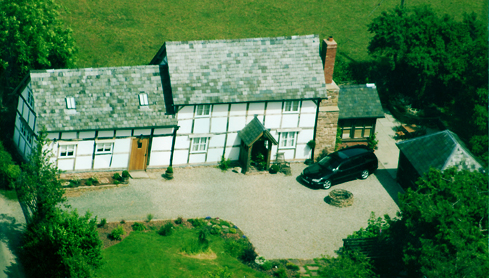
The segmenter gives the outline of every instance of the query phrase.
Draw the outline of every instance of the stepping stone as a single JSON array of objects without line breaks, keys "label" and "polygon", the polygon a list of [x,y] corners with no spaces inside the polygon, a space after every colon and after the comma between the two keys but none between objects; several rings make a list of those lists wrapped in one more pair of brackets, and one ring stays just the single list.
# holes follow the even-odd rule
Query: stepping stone
[{"label": "stepping stone", "polygon": [[317,266],[307,266],[308,270],[312,270],[310,271],[314,270],[316,271],[320,268]]},{"label": "stepping stone", "polygon": [[302,273],[306,273],[306,271],[304,267],[302,266],[299,267],[299,272]]},{"label": "stepping stone", "polygon": [[318,273],[316,272],[311,272],[311,276],[318,276]]},{"label": "stepping stone", "polygon": [[310,275],[308,274],[301,274],[301,277],[310,277]]}]

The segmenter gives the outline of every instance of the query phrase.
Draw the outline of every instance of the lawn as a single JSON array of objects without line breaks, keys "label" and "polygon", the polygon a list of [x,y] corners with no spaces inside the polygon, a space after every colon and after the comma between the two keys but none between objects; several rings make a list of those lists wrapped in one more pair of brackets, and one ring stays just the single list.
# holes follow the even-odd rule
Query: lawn
[{"label": "lawn", "polygon": [[215,255],[206,253],[200,258],[194,258],[187,256],[182,253],[181,248],[190,242],[197,239],[198,229],[190,229],[178,227],[172,235],[168,236],[161,236],[154,230],[143,232],[134,231],[119,243],[102,251],[106,263],[97,271],[98,277],[207,277],[205,273],[210,272],[214,272],[219,269],[226,267],[233,277],[270,277],[264,273],[254,270],[240,262],[237,258],[233,257],[225,252],[224,244],[225,240],[221,237],[216,235],[210,235],[211,241],[210,248]]},{"label": "lawn", "polygon": [[[74,30],[74,34],[79,50],[77,67],[119,66],[147,64],[165,41],[177,41],[265,37],[317,34],[322,38],[333,35],[339,45],[339,54],[348,59],[359,61],[368,60],[367,47],[371,35],[367,32],[367,24],[382,12],[399,5],[401,0],[235,0],[231,1],[205,0],[141,0],[137,1],[123,0],[112,1],[92,0],[56,0],[62,5],[61,14],[68,26]],[[464,12],[475,12],[487,23],[488,4],[486,0],[467,1],[463,0],[405,0],[405,6],[429,3],[438,11],[460,18]]]}]

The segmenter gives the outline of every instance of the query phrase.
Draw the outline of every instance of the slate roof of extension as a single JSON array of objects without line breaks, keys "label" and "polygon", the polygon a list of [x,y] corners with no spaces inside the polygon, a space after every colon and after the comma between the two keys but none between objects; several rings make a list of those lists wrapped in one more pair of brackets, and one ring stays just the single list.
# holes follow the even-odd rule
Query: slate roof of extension
[{"label": "slate roof of extension", "polygon": [[[135,66],[133,67],[93,68],[81,69],[41,70],[30,71],[31,88],[33,93],[37,118],[37,128],[45,126],[48,131],[93,130],[123,128],[168,126],[177,124],[177,120],[166,114],[165,106],[159,70],[159,66]],[[139,106],[139,93],[147,93],[149,106],[141,108]],[[67,109],[65,97],[74,97],[76,106],[75,110]]]},{"label": "slate roof of extension", "polygon": [[293,99],[326,98],[326,87],[319,50],[320,41],[318,35],[288,37],[202,41],[170,42],[165,43],[174,103],[176,105],[200,104],[205,103],[223,103],[257,101]]},{"label": "slate roof of extension", "polygon": [[368,118],[381,118],[385,117],[376,87],[369,85],[342,85],[340,89],[338,100],[339,115],[339,119]]},{"label": "slate roof of extension", "polygon": [[263,136],[264,136],[271,140],[273,144],[277,145],[278,143],[275,139],[270,133],[269,130],[264,127],[264,126],[257,117],[253,117],[255,118],[247,124],[241,131],[237,131],[239,136],[247,146],[250,146],[263,132]]},{"label": "slate roof of extension", "polygon": [[[481,166],[475,158],[456,134],[448,130],[442,131],[427,135],[396,143],[397,146],[410,162],[419,174],[422,175],[429,171],[430,167],[441,170],[453,165],[462,166],[461,168],[472,170],[478,170]],[[460,165],[467,161],[474,161],[465,165]]]}]

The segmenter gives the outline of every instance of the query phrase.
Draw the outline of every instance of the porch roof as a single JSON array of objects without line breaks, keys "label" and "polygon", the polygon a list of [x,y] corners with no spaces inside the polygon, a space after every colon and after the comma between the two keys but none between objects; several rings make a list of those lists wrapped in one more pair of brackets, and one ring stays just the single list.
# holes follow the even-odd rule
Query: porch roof
[{"label": "porch roof", "polygon": [[255,118],[249,123],[240,131],[238,133],[239,136],[248,147],[250,146],[263,135],[264,136],[271,141],[272,141],[273,144],[277,145],[278,143],[275,139],[270,133],[258,119],[257,117],[253,117]]}]

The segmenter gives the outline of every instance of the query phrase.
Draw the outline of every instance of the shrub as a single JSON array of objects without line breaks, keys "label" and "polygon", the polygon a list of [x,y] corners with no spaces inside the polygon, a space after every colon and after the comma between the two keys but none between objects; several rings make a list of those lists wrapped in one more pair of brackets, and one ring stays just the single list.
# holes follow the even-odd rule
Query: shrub
[{"label": "shrub", "polygon": [[248,242],[245,246],[242,253],[239,258],[241,260],[246,263],[250,263],[254,262],[257,256],[255,249],[252,245],[252,244]]},{"label": "shrub", "polygon": [[210,233],[216,235],[220,234],[222,229],[219,225],[213,225],[211,229],[210,228]]},{"label": "shrub", "polygon": [[206,224],[206,222],[202,219],[198,218],[196,219],[188,219],[188,223],[189,221],[195,228],[199,228],[199,227],[207,225]]},{"label": "shrub", "polygon": [[376,141],[376,134],[378,133],[371,133],[367,141],[368,147],[368,148],[373,150],[377,149],[378,141],[377,139]]},{"label": "shrub", "polygon": [[280,169],[280,167],[276,164],[274,164],[270,167],[269,172],[272,173],[277,173]]},{"label": "shrub", "polygon": [[274,272],[274,276],[277,277],[282,278],[286,278],[288,277],[285,269],[283,268],[282,268],[278,269],[278,270]]},{"label": "shrub", "polygon": [[200,244],[204,245],[208,245],[210,242],[210,237],[209,230],[207,228],[203,228],[199,230],[198,236],[198,240]]},{"label": "shrub", "polygon": [[114,173],[113,178],[115,180],[120,181],[121,179],[121,175],[118,173]]},{"label": "shrub", "polygon": [[92,180],[89,179],[85,182],[86,186],[92,186],[93,184]]},{"label": "shrub", "polygon": [[149,222],[153,219],[153,215],[151,214],[147,214],[147,218],[146,221]]},{"label": "shrub", "polygon": [[78,175],[74,175],[72,179],[71,180],[72,185],[79,186],[81,182],[81,180],[79,176]]},{"label": "shrub", "polygon": [[126,234],[124,228],[121,226],[119,226],[113,230],[112,231],[110,234],[110,238],[114,240],[122,240],[122,235]]},{"label": "shrub", "polygon": [[163,236],[170,236],[173,232],[174,227],[172,223],[170,222],[168,222],[168,223],[161,227],[157,234],[159,234]]},{"label": "shrub", "polygon": [[208,271],[203,273],[204,276],[202,277],[215,278],[228,278],[232,277],[232,275],[229,271],[227,267],[221,268],[220,266],[219,269],[212,271]]},{"label": "shrub", "polygon": [[104,226],[108,223],[107,222],[106,218],[102,218],[99,224],[98,223],[98,227],[106,227]]},{"label": "shrub", "polygon": [[237,230],[234,228],[230,228],[229,231],[230,233],[235,234],[237,233]]},{"label": "shrub", "polygon": [[224,154],[221,158],[221,161],[219,163],[219,168],[223,171],[227,171],[229,169],[230,165],[231,164],[230,159],[225,160]]},{"label": "shrub", "polygon": [[122,224],[126,223],[126,222],[124,219],[119,222]]},{"label": "shrub", "polygon": [[313,140],[311,140],[307,142],[307,146],[311,149],[314,149],[316,145],[316,142]]},{"label": "shrub", "polygon": [[272,262],[268,261],[267,261],[265,262],[261,265],[261,268],[266,271],[270,270],[270,268],[271,270],[273,266]]},{"label": "shrub", "polygon": [[133,224],[132,227],[134,231],[142,231],[146,229],[146,227],[143,223],[139,223],[137,222]]},{"label": "shrub", "polygon": [[175,224],[179,225],[182,224],[183,220],[183,218],[182,217],[178,217],[175,221]]},{"label": "shrub", "polygon": [[317,161],[315,162],[318,162],[329,154],[328,150],[326,148],[324,149],[323,149],[320,153],[317,158]]},{"label": "shrub", "polygon": [[90,178],[94,184],[97,183],[99,183],[99,179],[97,175],[95,175]]},{"label": "shrub", "polygon": [[128,171],[126,170],[125,169],[122,173],[122,178],[126,179],[127,178],[131,177]]},{"label": "shrub", "polygon": [[167,173],[173,173],[173,169],[172,166],[169,166],[166,170]]},{"label": "shrub", "polygon": [[244,247],[243,243],[241,240],[237,241],[232,239],[229,239],[225,241],[224,245],[224,249],[226,253],[233,257],[238,258],[242,252]]},{"label": "shrub", "polygon": [[14,189],[14,181],[21,175],[21,170],[19,166],[15,164],[9,152],[6,151],[1,141],[0,144],[0,188],[2,187],[6,189]]},{"label": "shrub", "polygon": [[299,269],[299,266],[296,265],[290,262],[286,263],[286,268],[289,269],[296,271],[300,270]]},{"label": "shrub", "polygon": [[114,183],[116,185],[120,184],[120,181],[118,180],[114,180],[113,184]]}]

